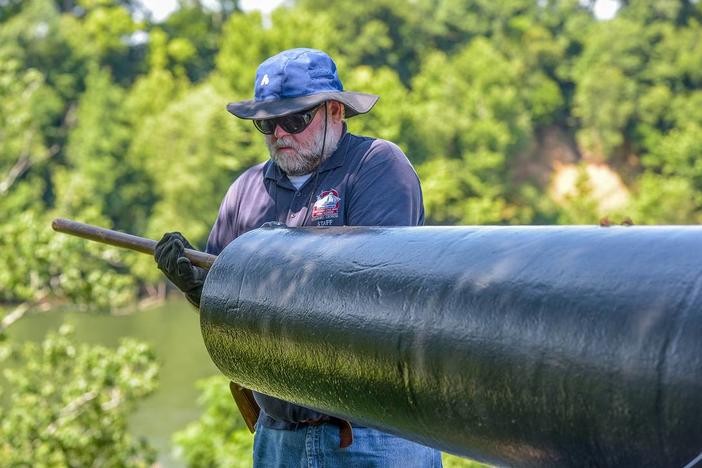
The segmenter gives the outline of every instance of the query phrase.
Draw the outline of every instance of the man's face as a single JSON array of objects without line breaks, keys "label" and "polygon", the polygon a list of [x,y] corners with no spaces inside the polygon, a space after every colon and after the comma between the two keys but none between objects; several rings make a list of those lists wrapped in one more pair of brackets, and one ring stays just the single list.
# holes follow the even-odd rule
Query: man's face
[{"label": "man's face", "polygon": [[308,174],[314,172],[329,155],[335,150],[340,134],[340,128],[331,122],[327,122],[327,134],[326,143],[324,143],[325,123],[327,112],[325,103],[316,113],[312,121],[302,132],[294,134],[286,132],[279,124],[273,133],[264,137],[269,150],[270,156],[286,174],[294,176]]}]

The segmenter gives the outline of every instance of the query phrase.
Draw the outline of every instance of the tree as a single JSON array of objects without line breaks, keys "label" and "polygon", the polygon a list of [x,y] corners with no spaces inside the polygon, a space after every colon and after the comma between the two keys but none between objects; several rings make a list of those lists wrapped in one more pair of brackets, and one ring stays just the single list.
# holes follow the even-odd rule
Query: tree
[{"label": "tree", "polygon": [[0,458],[6,466],[115,466],[148,467],[155,461],[155,451],[142,439],[136,440],[127,432],[127,417],[135,408],[136,402],[151,393],[155,388],[158,368],[153,354],[145,345],[127,339],[114,351],[98,346],[76,345],[72,340],[72,331],[64,325],[57,333],[49,335],[39,346],[30,343],[0,350],[0,362],[4,362],[4,375],[12,389],[7,407],[0,407]]},{"label": "tree", "polygon": [[110,73],[93,67],[86,79],[86,90],[82,96],[74,116],[75,122],[70,134],[65,151],[65,165],[54,172],[55,202],[56,209],[67,216],[78,216],[89,222],[112,225],[109,219],[124,220],[130,207],[125,205],[120,193],[118,181],[126,177],[130,169],[124,159],[131,133],[123,109],[124,91],[112,83]]},{"label": "tree", "polygon": [[0,47],[0,197],[7,196],[23,178],[32,167],[41,165],[56,154],[54,149],[49,148],[43,131],[61,106],[59,98],[46,85],[40,72],[34,69],[22,70],[20,62],[9,49]]},{"label": "tree", "polygon": [[513,218],[514,208],[510,207],[507,198],[509,194],[505,178],[509,159],[528,137],[531,127],[531,121],[518,85],[520,73],[519,64],[511,63],[485,39],[476,39],[451,59],[439,52],[427,58],[422,71],[414,78],[412,95],[413,137],[408,145],[420,154],[419,172],[425,188],[425,201],[428,217],[431,222],[477,224],[506,222]]},{"label": "tree", "polygon": [[226,20],[234,13],[239,11],[238,1],[220,1],[219,7],[212,10],[203,7],[201,2],[190,2],[193,4],[186,4],[168,16],[161,27],[171,40],[169,47],[172,55],[177,57],[179,62],[184,66],[191,81],[196,82],[204,80],[214,68],[214,61],[218,51],[223,26]]},{"label": "tree", "polygon": [[203,408],[203,412],[199,419],[173,435],[173,440],[182,456],[190,467],[196,468],[218,466],[222,468],[243,468],[252,466],[253,438],[240,415],[229,391],[228,381],[222,375],[199,381],[197,385],[201,392],[198,402]]},{"label": "tree", "polygon": [[251,99],[253,92],[253,80],[258,63],[282,50],[297,47],[308,47],[322,49],[334,55],[338,35],[329,16],[320,12],[308,14],[298,9],[290,9],[282,7],[271,14],[271,26],[267,25],[259,12],[254,12],[232,15],[224,26],[219,53],[216,58],[216,77],[227,84],[230,100]]}]

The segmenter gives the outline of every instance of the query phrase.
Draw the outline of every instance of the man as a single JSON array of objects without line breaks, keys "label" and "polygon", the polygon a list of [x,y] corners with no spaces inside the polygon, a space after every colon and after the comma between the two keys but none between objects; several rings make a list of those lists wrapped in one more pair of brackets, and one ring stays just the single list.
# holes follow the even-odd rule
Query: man
[{"label": "man", "polygon": [[[207,244],[207,253],[218,254],[235,238],[266,223],[277,222],[291,227],[356,225],[371,226],[422,225],[424,216],[421,189],[415,172],[406,157],[396,145],[384,140],[356,136],[347,132],[344,119],[368,112],[379,98],[374,95],[344,91],[333,60],[323,52],[311,49],[291,49],[265,60],[257,69],[254,100],[228,104],[228,111],[241,119],[249,119],[264,136],[271,159],[249,169],[232,184],[223,200]],[[254,463],[258,466],[325,466],[432,467],[441,466],[440,452],[367,427],[352,425],[353,443],[346,447],[344,429],[349,423],[260,393],[253,394],[262,410],[256,426],[254,445]],[[155,256],[160,269],[182,290],[193,304],[198,305],[206,272],[192,265],[183,255],[183,249],[191,246],[178,232],[165,235],[156,248]]]}]

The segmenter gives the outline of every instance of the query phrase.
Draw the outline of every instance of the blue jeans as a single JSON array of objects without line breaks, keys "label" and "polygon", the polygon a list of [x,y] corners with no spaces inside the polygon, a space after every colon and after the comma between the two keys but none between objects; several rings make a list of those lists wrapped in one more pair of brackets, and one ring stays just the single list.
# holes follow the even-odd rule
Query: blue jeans
[{"label": "blue jeans", "polygon": [[268,428],[259,422],[254,438],[254,468],[326,468],[345,467],[410,468],[441,468],[441,453],[437,450],[367,427],[353,427],[353,444],[346,448],[339,448],[340,439],[338,426],[331,424],[307,425],[295,430],[284,430]]}]

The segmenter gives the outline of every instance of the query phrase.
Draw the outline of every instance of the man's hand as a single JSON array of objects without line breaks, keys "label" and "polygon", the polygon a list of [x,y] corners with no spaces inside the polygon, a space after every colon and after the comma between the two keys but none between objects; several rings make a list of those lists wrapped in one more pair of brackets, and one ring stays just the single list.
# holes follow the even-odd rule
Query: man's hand
[{"label": "man's hand", "polygon": [[155,247],[154,256],[159,268],[186,296],[191,303],[197,307],[199,307],[204,280],[207,274],[206,270],[193,266],[189,259],[184,256],[184,252],[185,248],[193,249],[193,247],[180,232],[174,232],[165,234]]}]

